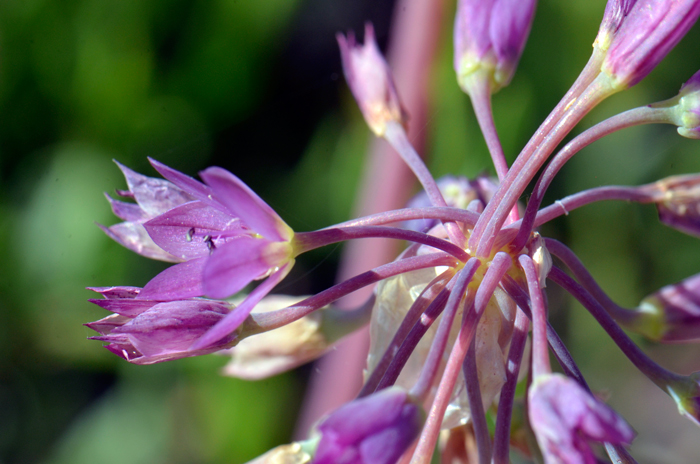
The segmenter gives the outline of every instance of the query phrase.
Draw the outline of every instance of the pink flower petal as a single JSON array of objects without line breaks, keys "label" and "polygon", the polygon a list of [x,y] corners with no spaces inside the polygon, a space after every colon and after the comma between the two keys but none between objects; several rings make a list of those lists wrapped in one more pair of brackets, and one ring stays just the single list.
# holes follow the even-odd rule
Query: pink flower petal
[{"label": "pink flower petal", "polygon": [[172,183],[162,179],[148,177],[138,173],[115,161],[115,162],[122,171],[129,187],[130,192],[134,195],[135,200],[148,216],[153,217],[181,204],[194,200],[194,198],[176,186]]},{"label": "pink flower petal", "polygon": [[93,291],[102,295],[105,299],[135,298],[140,292],[141,288],[137,287],[127,286],[113,286],[111,287],[87,287],[87,289]]},{"label": "pink flower petal", "polygon": [[165,251],[155,244],[147,232],[143,225],[135,222],[124,222],[108,227],[97,224],[110,238],[126,248],[140,255],[151,259],[169,262],[180,262],[180,259]]},{"label": "pink flower petal", "polygon": [[160,273],[146,284],[137,298],[144,299],[167,301],[190,298],[204,295],[202,283],[202,271],[206,262],[207,258],[203,257],[192,260],[172,266]]},{"label": "pink flower petal", "polygon": [[209,259],[203,272],[204,288],[204,294],[213,298],[226,298],[239,291],[253,280],[261,277],[268,273],[271,266],[265,258],[265,251],[272,242],[262,239],[247,237],[240,237],[226,244],[214,252]]},{"label": "pink flower petal", "polygon": [[105,193],[105,196],[109,202],[113,212],[116,216],[123,220],[133,222],[144,222],[150,218],[143,209],[138,205],[134,203],[131,203],[115,200]]},{"label": "pink flower petal", "polygon": [[212,193],[212,189],[208,186],[200,182],[195,179],[165,165],[151,158],[148,158],[152,166],[165,178],[195,198],[206,203],[210,204],[215,207],[219,205],[213,198]]},{"label": "pink flower petal", "polygon": [[114,313],[133,318],[159,303],[159,301],[131,298],[129,299],[89,299],[88,301]]},{"label": "pink flower petal", "polygon": [[248,230],[243,228],[241,221],[232,217],[224,212],[198,201],[194,201],[175,208],[145,223],[144,227],[152,239],[160,248],[182,260],[186,260],[209,255],[214,248],[218,248],[228,241],[243,234],[247,234]]},{"label": "pink flower petal", "polygon": [[286,241],[291,239],[291,231],[273,209],[237,177],[224,169],[216,167],[211,167],[200,173],[203,180],[213,189],[215,197],[235,216],[239,218],[252,229],[264,237],[274,241]]}]

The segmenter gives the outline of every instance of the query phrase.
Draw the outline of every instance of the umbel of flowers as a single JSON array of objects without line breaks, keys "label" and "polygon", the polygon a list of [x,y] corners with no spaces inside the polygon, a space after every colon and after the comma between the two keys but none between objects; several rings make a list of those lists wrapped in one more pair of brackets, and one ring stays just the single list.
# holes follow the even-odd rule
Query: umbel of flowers
[{"label": "umbel of flowers", "polygon": [[[458,435],[471,434],[479,463],[508,463],[513,441],[525,456],[541,456],[546,463],[596,463],[600,442],[613,462],[635,462],[625,448],[636,436],[631,426],[590,391],[573,358],[547,320],[546,285],[554,284],[569,292],[589,311],[635,367],[672,398],[683,415],[700,423],[700,384],[696,375],[684,376],[658,366],[631,341],[624,330],[639,332],[653,341],[689,342],[700,338],[700,277],[694,276],[651,294],[636,308],[623,308],[610,299],[570,249],[535,230],[542,224],[592,202],[618,200],[655,204],[663,223],[691,235],[700,236],[700,174],[685,174],[640,186],[605,186],[583,191],[541,208],[544,193],[563,165],[582,148],[609,134],[634,125],[657,123],[675,124],[680,135],[700,139],[700,71],[683,84],[677,97],[629,110],[599,123],[559,146],[580,120],[606,98],[641,81],[680,40],[700,16],[700,0],[609,0],[589,61],[567,93],[508,167],[491,114],[491,94],[511,82],[531,26],[536,0],[459,0],[454,32],[456,80],[471,99],[499,179],[434,179],[412,146],[405,131],[408,118],[369,23],[361,46],[352,34],[337,36],[346,78],[371,131],[387,140],[411,169],[425,190],[408,207],[359,218],[316,231],[295,232],[236,176],[216,166],[199,173],[203,183],[152,160],[153,167],[166,179],[148,178],[121,165],[129,190],[116,192],[128,201],[109,199],[115,214],[125,221],[103,229],[111,237],[142,256],[176,263],[142,287],[91,288],[102,297],[91,301],[113,313],[89,325],[110,351],[135,364],[146,364],[228,350],[234,358],[228,372],[248,378],[269,376],[317,357],[341,337],[370,322],[374,336],[364,385],[357,398],[322,420],[309,440],[282,446],[256,459],[257,463],[299,462],[389,464],[399,462],[430,463],[439,440],[445,462],[466,462],[466,450]],[[300,254],[336,242],[380,236],[410,243],[394,261],[376,267],[302,300],[267,295],[284,279]],[[523,443],[511,421],[518,383],[525,383],[527,417],[536,442]],[[374,296],[353,311],[338,311],[332,304],[347,294],[376,283]],[[516,204],[530,182],[536,183],[524,211]],[[257,285],[242,299],[226,300],[255,281]],[[549,354],[554,354],[564,373],[552,373]],[[495,428],[487,425],[486,411],[495,417]],[[531,355],[524,352],[531,336]]]}]

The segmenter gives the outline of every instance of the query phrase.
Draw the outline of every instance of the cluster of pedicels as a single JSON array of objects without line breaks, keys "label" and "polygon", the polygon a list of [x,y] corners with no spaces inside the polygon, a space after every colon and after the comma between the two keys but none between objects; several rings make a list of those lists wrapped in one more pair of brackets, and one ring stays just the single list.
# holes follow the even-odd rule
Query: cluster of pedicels
[{"label": "cluster of pedicels", "polygon": [[[623,112],[591,127],[558,148],[575,125],[602,100],[641,81],[680,40],[700,16],[700,0],[609,0],[588,64],[509,168],[493,122],[490,95],[510,82],[530,31],[536,0],[459,0],[454,32],[455,66],[459,86],[469,95],[494,162],[498,179],[433,178],[406,136],[407,115],[402,106],[389,69],[376,44],[371,25],[366,25],[364,45],[357,44],[353,35],[337,35],[346,79],[372,132],[387,140],[413,171],[425,190],[406,208],[368,216],[312,232],[295,232],[236,176],[216,166],[202,171],[200,182],[151,159],[152,165],[165,179],[148,178],[121,165],[129,190],[116,192],[128,202],[107,197],[115,214],[125,222],[102,229],[112,238],[142,256],[175,263],[142,287],[91,288],[103,297],[91,301],[113,313],[89,325],[108,350],[135,364],[146,364],[223,351],[233,356],[226,372],[245,378],[263,378],[316,358],[341,337],[370,322],[372,342],[364,386],[357,399],[336,410],[318,424],[310,440],[278,447],[257,459],[256,463],[430,463],[438,444],[442,462],[509,463],[511,445],[528,457],[540,456],[547,463],[597,463],[600,442],[613,462],[635,462],[623,446],[631,443],[636,433],[620,416],[591,392],[569,353],[548,322],[545,286],[552,282],[569,292],[591,313],[631,362],[675,401],[682,415],[700,422],[700,385],[697,377],[675,374],[654,363],[628,337],[623,328],[661,342],[683,342],[700,339],[700,275],[650,294],[635,308],[624,308],[611,301],[570,248],[535,231],[538,225],[595,201],[620,200],[656,204],[662,223],[700,237],[700,175],[681,175],[638,187],[605,186],[583,191],[540,208],[545,191],[562,166],[578,151],[607,134],[638,124],[674,123],[683,137],[700,138],[700,72],[689,78],[675,98]],[[410,243],[397,260],[367,271],[306,299],[269,295],[303,253],[335,242],[380,236]],[[352,311],[339,311],[332,304],[346,294],[377,283],[371,299]],[[526,384],[526,426],[512,418],[523,403],[515,400],[518,383]],[[518,207],[518,198],[548,160],[524,209]],[[243,298],[228,299],[255,281],[259,284]],[[550,351],[564,372],[551,372]],[[532,326],[531,351],[525,348]]]}]

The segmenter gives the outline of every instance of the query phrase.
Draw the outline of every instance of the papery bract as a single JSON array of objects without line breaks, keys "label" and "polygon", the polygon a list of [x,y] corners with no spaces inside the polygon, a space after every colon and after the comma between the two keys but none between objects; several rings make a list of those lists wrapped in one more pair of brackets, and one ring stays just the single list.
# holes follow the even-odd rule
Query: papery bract
[{"label": "papery bract", "polygon": [[[321,322],[322,316],[320,312],[315,312],[274,330],[249,337],[242,340],[225,354],[231,355],[231,361],[222,369],[225,375],[251,380],[263,379],[297,367],[322,355],[329,346],[329,341],[321,329]],[[304,298],[281,295],[270,295],[262,300],[255,308],[254,313],[258,313],[277,310],[301,301]]]}]

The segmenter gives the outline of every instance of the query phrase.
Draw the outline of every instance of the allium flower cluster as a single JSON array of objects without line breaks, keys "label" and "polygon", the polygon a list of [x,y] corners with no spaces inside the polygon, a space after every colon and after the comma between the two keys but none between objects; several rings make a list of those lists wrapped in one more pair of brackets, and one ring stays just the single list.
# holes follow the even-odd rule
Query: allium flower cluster
[{"label": "allium flower cluster", "polygon": [[[480,464],[508,464],[512,440],[526,457],[541,455],[546,463],[599,463],[599,442],[614,462],[635,462],[625,449],[636,436],[631,425],[591,392],[571,355],[549,323],[546,290],[554,283],[579,300],[635,366],[674,400],[682,414],[700,423],[700,386],[697,375],[683,376],[655,364],[628,336],[623,328],[665,343],[700,339],[700,285],[698,275],[650,294],[637,308],[622,308],[606,295],[575,254],[562,243],[540,235],[537,226],[595,201],[618,200],[656,205],[661,222],[692,235],[700,235],[700,176],[676,176],[641,186],[605,186],[579,192],[541,209],[544,194],[563,165],[584,147],[609,134],[631,126],[654,123],[676,124],[681,135],[697,139],[700,123],[699,73],[693,76],[674,98],[632,109],[594,125],[560,146],[578,122],[604,99],[642,80],[692,27],[700,13],[700,0],[609,0],[590,60],[579,77],[509,167],[503,154],[490,105],[491,94],[511,81],[532,24],[536,1],[459,0],[455,26],[455,67],[459,84],[469,95],[494,163],[497,177],[434,179],[406,135],[406,117],[391,72],[376,43],[372,26],[367,24],[362,46],[352,34],[337,36],[346,80],[371,131],[391,144],[425,189],[405,208],[362,217],[315,231],[295,233],[265,202],[234,175],[216,166],[200,172],[201,182],[152,160],[152,165],[165,179],[146,177],[120,165],[129,190],[116,192],[128,201],[108,199],[115,214],[126,222],[103,228],[111,238],[145,257],[176,263],[141,287],[91,288],[103,298],[90,300],[113,314],[85,325],[98,332],[107,349],[132,363],[146,364],[217,352],[233,356],[227,373],[251,379],[272,375],[318,357],[338,339],[369,323],[372,337],[364,385],[356,398],[321,420],[308,441],[277,447],[254,462],[288,462],[390,464],[398,462],[429,463],[439,445],[445,462],[466,462],[467,450],[451,437],[469,436]],[[408,242],[407,248],[395,259],[302,300],[267,295],[283,280],[300,254],[332,243],[378,237]],[[371,298],[353,310],[339,310],[333,303],[354,291],[377,284]],[[525,390],[527,425],[511,423],[518,390]],[[518,203],[529,183],[536,183],[524,209]],[[538,445],[515,439],[531,428]],[[555,355],[564,373],[552,373],[549,354]],[[227,300],[257,282],[249,294]]]}]

